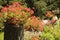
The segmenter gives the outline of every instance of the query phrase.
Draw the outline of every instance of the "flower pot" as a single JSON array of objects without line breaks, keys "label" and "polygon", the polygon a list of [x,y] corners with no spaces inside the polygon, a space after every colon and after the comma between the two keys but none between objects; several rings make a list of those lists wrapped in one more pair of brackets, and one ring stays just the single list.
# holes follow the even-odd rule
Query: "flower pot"
[{"label": "flower pot", "polygon": [[7,23],[6,21],[4,24],[5,25],[4,32],[4,40],[24,40],[24,36],[23,38],[24,34],[24,31],[23,24],[16,25]]}]

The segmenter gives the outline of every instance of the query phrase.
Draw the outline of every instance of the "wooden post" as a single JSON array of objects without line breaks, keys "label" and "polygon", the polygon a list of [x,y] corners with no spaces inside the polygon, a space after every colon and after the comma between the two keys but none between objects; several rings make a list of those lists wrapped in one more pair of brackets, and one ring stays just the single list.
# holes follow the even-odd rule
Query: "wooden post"
[{"label": "wooden post", "polygon": [[24,40],[23,36],[24,38],[24,29],[22,24],[18,25],[14,25],[6,23],[5,23],[4,36],[4,40]]}]

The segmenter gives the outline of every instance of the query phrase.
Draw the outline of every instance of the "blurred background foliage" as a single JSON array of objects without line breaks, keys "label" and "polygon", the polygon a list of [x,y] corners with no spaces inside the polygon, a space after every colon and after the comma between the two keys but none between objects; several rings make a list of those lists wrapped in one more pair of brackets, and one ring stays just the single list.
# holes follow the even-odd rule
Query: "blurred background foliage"
[{"label": "blurred background foliage", "polygon": [[[34,7],[35,9],[35,15],[41,17],[42,19],[43,15],[44,14],[46,13],[46,11],[51,10],[55,12],[56,12],[57,15],[57,13],[56,11],[60,9],[60,5],[58,4],[60,4],[60,0],[25,0],[28,5],[28,7],[32,7],[30,8]],[[60,11],[59,13],[58,14],[60,14]]]},{"label": "blurred background foliage", "polygon": [[25,0],[0,0],[0,5],[1,5],[5,6],[14,2],[23,2]]}]

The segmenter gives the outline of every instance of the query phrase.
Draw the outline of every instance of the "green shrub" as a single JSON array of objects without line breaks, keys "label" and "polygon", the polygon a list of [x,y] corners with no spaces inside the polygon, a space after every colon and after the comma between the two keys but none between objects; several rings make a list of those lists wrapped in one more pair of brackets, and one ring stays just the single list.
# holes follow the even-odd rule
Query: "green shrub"
[{"label": "green shrub", "polygon": [[60,27],[57,25],[53,25],[55,26],[46,26],[45,25],[44,30],[40,36],[40,39],[43,40],[41,39],[52,40],[60,40]]},{"label": "green shrub", "polygon": [[46,39],[47,40],[55,40],[54,36],[50,33],[44,33],[44,31],[41,35],[40,40]]},{"label": "green shrub", "polygon": [[0,5],[7,6],[5,5],[10,4],[14,2],[21,2],[25,0],[0,0]]}]

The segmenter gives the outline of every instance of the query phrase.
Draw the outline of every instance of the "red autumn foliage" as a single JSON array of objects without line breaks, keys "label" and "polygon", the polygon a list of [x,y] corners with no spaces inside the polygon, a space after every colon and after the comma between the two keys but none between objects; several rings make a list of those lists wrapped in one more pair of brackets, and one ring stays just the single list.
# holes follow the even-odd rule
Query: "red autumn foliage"
[{"label": "red autumn foliage", "polygon": [[25,11],[30,11],[32,9],[28,8],[24,8]]},{"label": "red autumn foliage", "polygon": [[[20,20],[21,21],[25,22],[28,18],[32,16],[33,13],[34,15],[34,11],[32,9],[25,7],[24,7],[17,2],[15,2],[11,5],[8,5],[8,7],[3,7],[1,10],[2,14],[5,13],[4,15],[7,20],[8,17],[8,20],[11,20],[10,23],[13,23],[11,22],[15,23],[16,25],[16,20],[17,22],[16,18]],[[11,19],[13,16],[13,20]],[[7,15],[8,15],[8,16],[7,17]],[[13,22],[13,21],[14,21],[15,22]]]},{"label": "red autumn foliage", "polygon": [[21,5],[17,2],[14,2],[13,5],[15,7],[19,7]]},{"label": "red autumn foliage", "polygon": [[6,13],[7,11],[7,7],[3,7],[1,10],[1,12],[2,12]]},{"label": "red autumn foliage", "polygon": [[32,10],[31,9],[30,14],[34,14],[34,11]]},{"label": "red autumn foliage", "polygon": [[[41,20],[39,20],[36,16],[32,16],[29,20],[28,18],[27,25],[31,26],[34,30],[44,31],[43,30],[43,23],[42,25]],[[28,26],[27,27],[28,29]]]},{"label": "red autumn foliage", "polygon": [[15,8],[13,6],[9,6],[8,9],[9,11],[16,12]]},{"label": "red autumn foliage", "polygon": [[31,15],[34,14],[34,11],[29,8],[24,8],[24,10],[29,12]]}]

